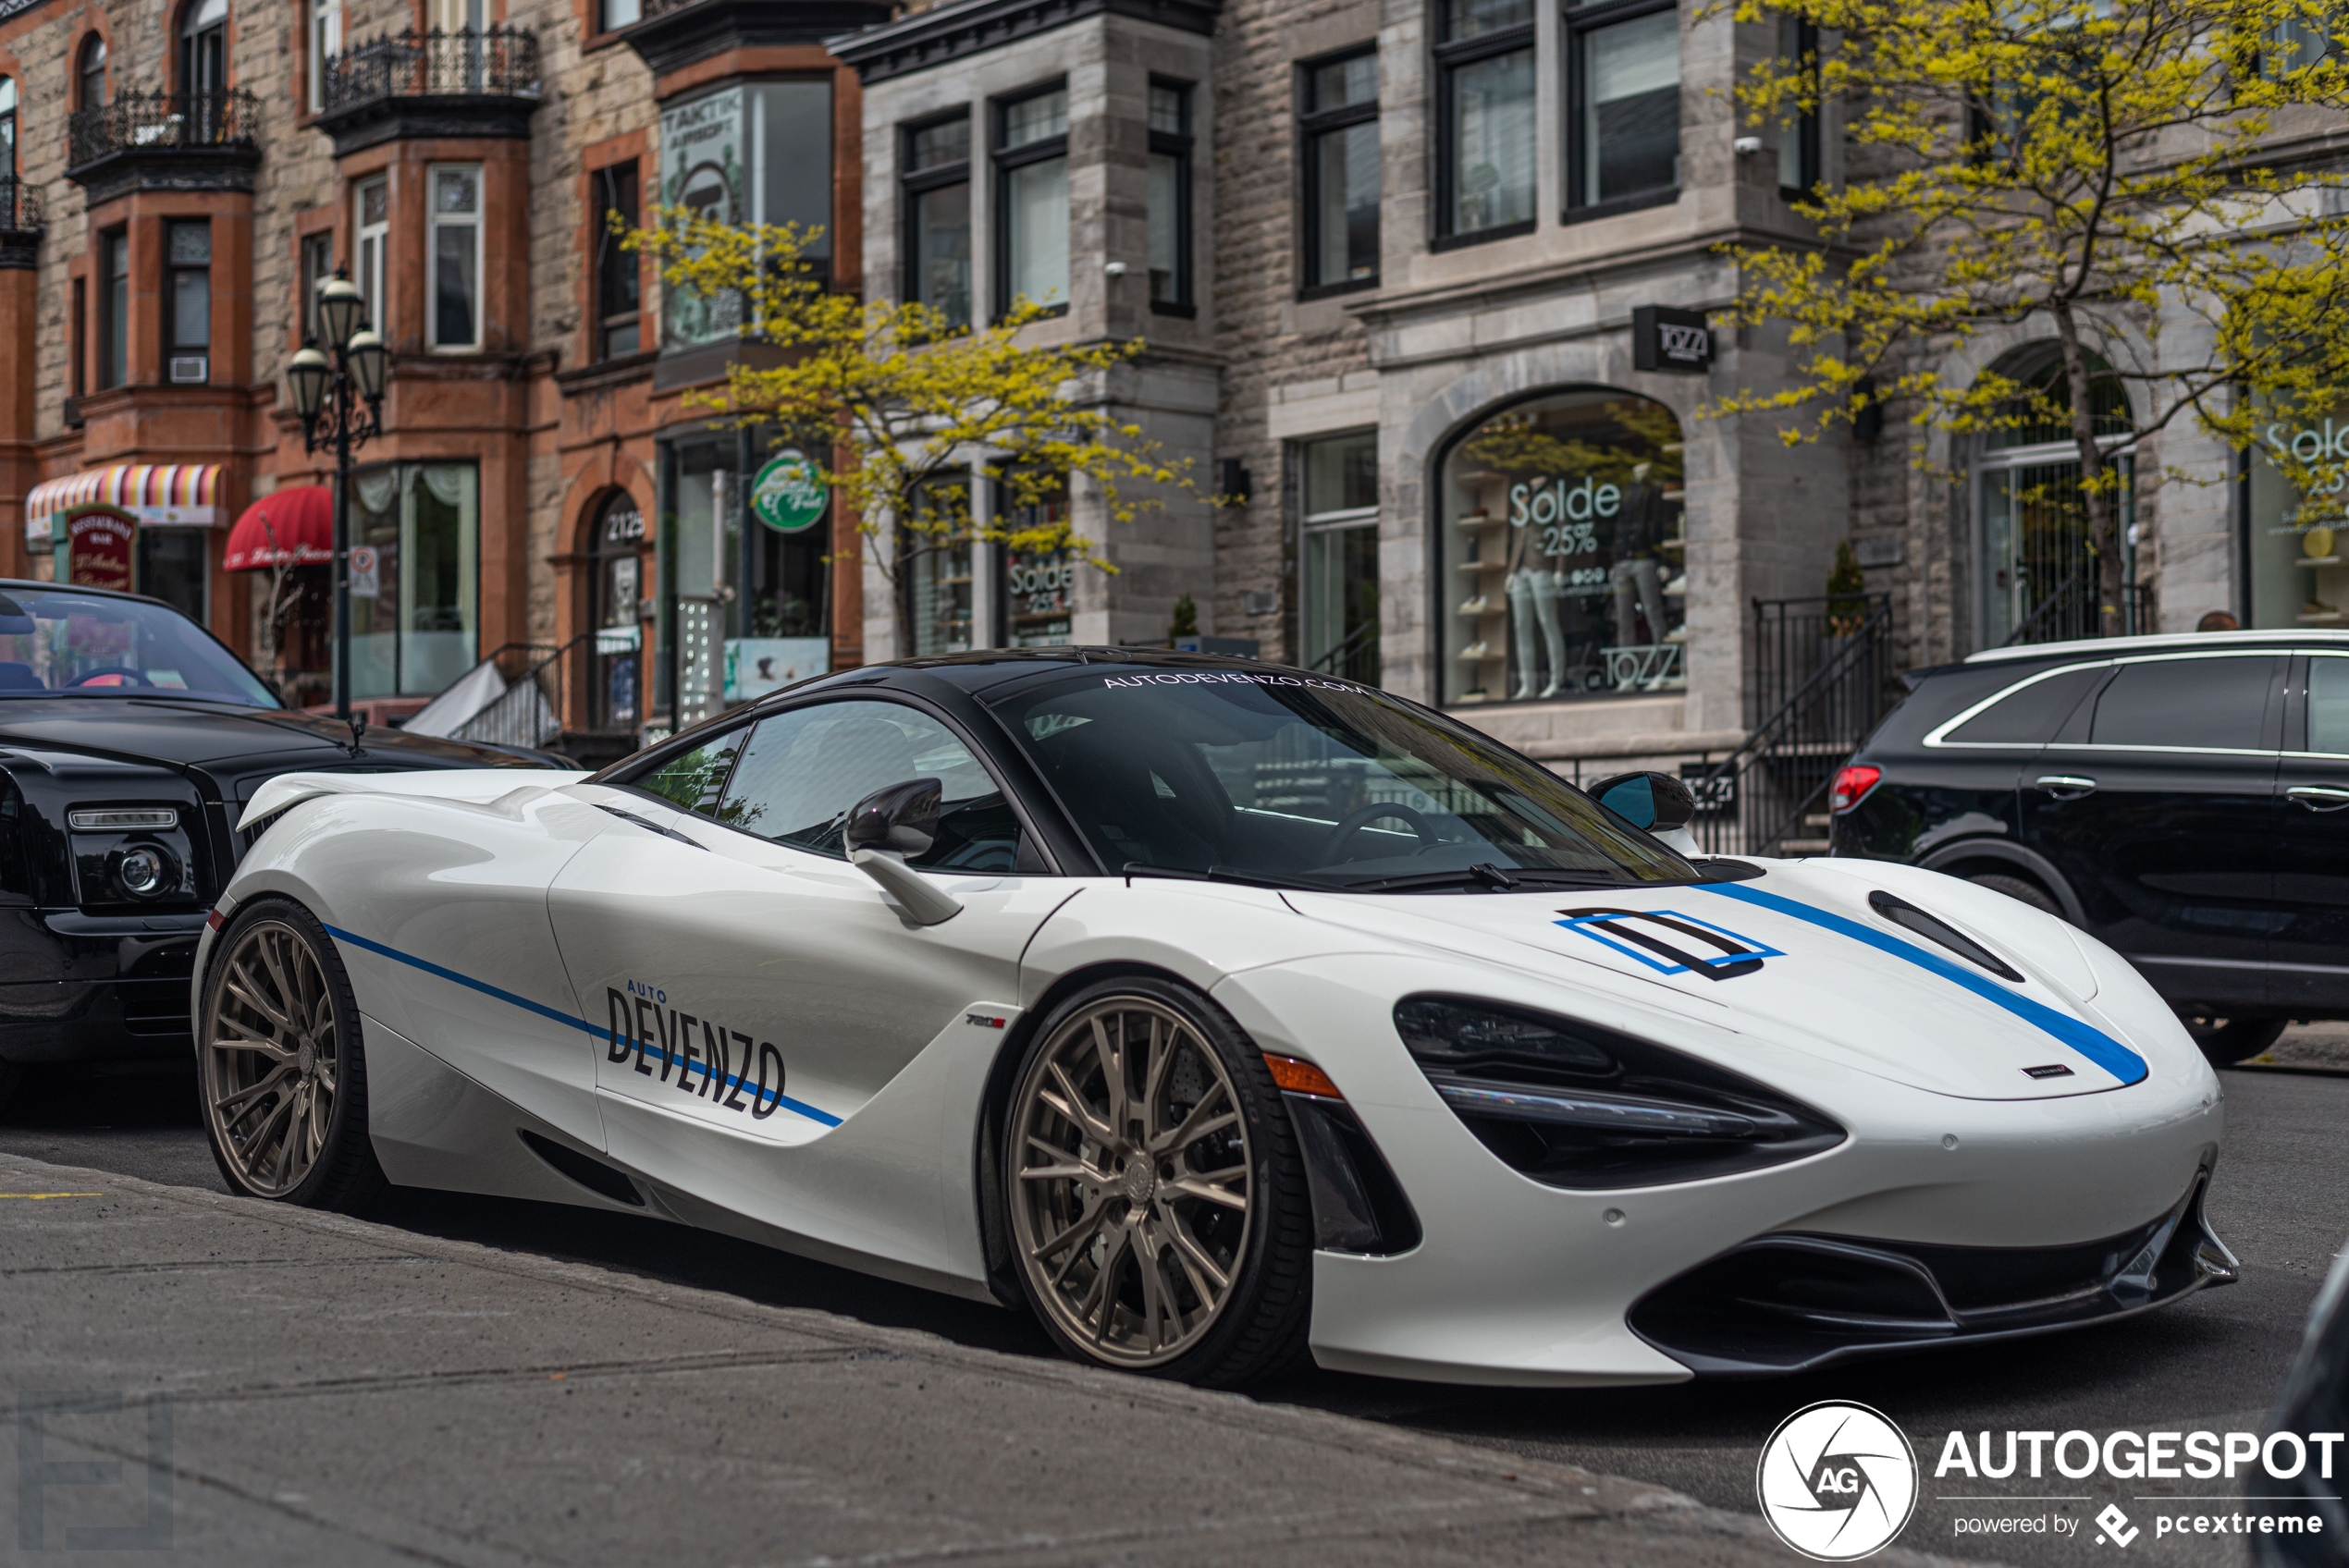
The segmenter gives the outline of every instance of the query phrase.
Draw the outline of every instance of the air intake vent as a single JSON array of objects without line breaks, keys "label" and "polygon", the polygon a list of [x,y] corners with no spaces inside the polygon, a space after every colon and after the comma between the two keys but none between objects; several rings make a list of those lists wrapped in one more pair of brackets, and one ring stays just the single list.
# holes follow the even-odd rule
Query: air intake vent
[{"label": "air intake vent", "polygon": [[1929,913],[1888,892],[1877,890],[1868,895],[1871,907],[1885,919],[1934,942],[2009,983],[2023,983],[2024,976],[1972,939]]},{"label": "air intake vent", "polygon": [[530,1132],[522,1130],[518,1134],[526,1146],[542,1160],[569,1180],[609,1200],[640,1208],[646,1207],[644,1197],[625,1175],[592,1158]]},{"label": "air intake vent", "polygon": [[171,356],[168,364],[168,381],[173,384],[203,384],[208,380],[208,356]]}]

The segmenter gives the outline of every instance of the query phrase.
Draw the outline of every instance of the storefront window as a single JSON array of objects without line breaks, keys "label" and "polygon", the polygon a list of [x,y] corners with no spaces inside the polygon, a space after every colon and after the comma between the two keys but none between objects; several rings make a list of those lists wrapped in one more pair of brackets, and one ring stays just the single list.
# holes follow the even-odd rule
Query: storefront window
[{"label": "storefront window", "polygon": [[997,645],[1012,647],[1063,646],[1071,643],[1073,599],[1077,562],[1067,551],[1023,547],[1020,537],[1025,532],[1059,528],[1067,522],[1068,504],[1065,489],[1030,504],[1011,503],[1005,543],[990,551],[1002,564],[1002,586],[996,600],[1002,610]]},{"label": "storefront window", "polygon": [[[2248,561],[2250,626],[2258,629],[2343,624],[2343,596],[2349,592],[2349,408],[2324,418],[2279,420],[2267,423],[2250,454],[2246,551]],[[2317,473],[2314,494],[2305,496],[2286,474],[2290,465]]]},{"label": "storefront window", "polygon": [[[734,85],[661,112],[659,202],[664,207],[686,207],[697,215],[731,224],[796,225],[806,238],[802,255],[820,274],[828,272],[831,251],[831,82],[829,78]],[[742,300],[732,293],[711,297],[678,290],[670,294],[661,313],[666,348],[675,350],[731,339],[742,326]]]},{"label": "storefront window", "polygon": [[1378,620],[1377,438],[1374,431],[1306,443],[1297,449],[1301,471],[1303,509],[1300,651],[1305,666],[1375,683],[1379,678]]},{"label": "storefront window", "polygon": [[351,573],[351,692],[357,697],[436,694],[477,662],[478,473],[472,464],[394,464],[360,472],[351,482],[352,541],[373,554],[372,563],[354,558]]},{"label": "storefront window", "polygon": [[1456,704],[1552,698],[1582,693],[1679,691],[1685,687],[1685,541],[1682,524],[1683,446],[1678,420],[1664,406],[1629,393],[1597,388],[1554,394],[1498,410],[1472,428],[1445,459],[1439,492],[1442,572],[1437,586],[1445,659],[1444,695]]},{"label": "storefront window", "polygon": [[946,526],[939,533],[906,532],[902,536],[901,584],[909,600],[913,655],[967,652],[973,645],[973,547],[967,536],[968,482],[960,480],[936,485],[921,500],[926,513],[945,526],[961,520],[961,527]]}]

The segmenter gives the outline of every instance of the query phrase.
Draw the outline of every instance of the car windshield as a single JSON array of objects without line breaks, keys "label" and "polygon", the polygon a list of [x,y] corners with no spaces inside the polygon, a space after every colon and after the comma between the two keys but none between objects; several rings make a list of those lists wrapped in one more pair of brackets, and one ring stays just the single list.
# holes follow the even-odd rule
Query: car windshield
[{"label": "car windshield", "polygon": [[282,704],[236,656],[195,623],[163,605],[75,592],[17,587],[0,590],[0,700],[69,692],[76,696],[183,696],[275,709]]},{"label": "car windshield", "polygon": [[1105,866],[1269,878],[1359,890],[1467,882],[1476,871],[1488,887],[1520,879],[1628,884],[1701,880],[1697,868],[1656,840],[1617,826],[1585,794],[1472,731],[1373,689],[1334,680],[1262,671],[1095,668],[1002,700],[995,709],[1041,769]]}]

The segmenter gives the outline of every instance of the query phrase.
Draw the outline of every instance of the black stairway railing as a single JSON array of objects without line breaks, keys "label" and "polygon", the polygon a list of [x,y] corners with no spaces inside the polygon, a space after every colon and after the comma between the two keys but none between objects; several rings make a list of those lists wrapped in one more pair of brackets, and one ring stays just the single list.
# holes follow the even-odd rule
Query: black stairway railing
[{"label": "black stairway railing", "polygon": [[1735,752],[1720,761],[1683,768],[1701,808],[1691,827],[1706,853],[1767,855],[1824,850],[1826,796],[1835,776],[1887,711],[1891,678],[1891,608],[1888,595],[1864,595],[1858,604],[1845,598],[1818,612],[1819,633],[1807,646],[1797,631],[1810,613],[1802,606],[1830,604],[1830,600],[1756,603],[1757,668],[1766,692],[1773,678],[1791,684]]},{"label": "black stairway railing", "polygon": [[569,678],[593,634],[588,633],[562,645],[518,643],[504,644],[488,655],[508,683],[503,693],[452,730],[452,738],[514,746],[541,747],[558,739],[565,729],[566,701],[578,683]]},{"label": "black stairway railing", "polygon": [[420,33],[412,29],[362,43],[328,61],[324,85],[324,106],[328,114],[387,99],[439,96],[533,97],[540,91],[539,44],[533,29],[497,25],[486,29],[432,30]]},{"label": "black stairway railing", "polygon": [[253,148],[259,121],[258,104],[252,94],[240,88],[193,92],[120,91],[110,103],[76,111],[68,122],[70,165],[78,167],[127,152]]},{"label": "black stairway railing", "polygon": [[[2094,580],[2086,570],[2075,570],[2047,594],[2000,645],[2005,646],[2098,638],[2104,635]],[[2121,635],[2141,635],[2152,630],[2150,585],[2130,584],[2122,589]]]}]

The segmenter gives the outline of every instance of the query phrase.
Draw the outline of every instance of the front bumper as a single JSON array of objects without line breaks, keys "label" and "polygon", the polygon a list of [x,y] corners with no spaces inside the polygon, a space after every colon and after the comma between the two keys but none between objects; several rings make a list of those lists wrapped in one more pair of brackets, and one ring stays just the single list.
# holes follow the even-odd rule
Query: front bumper
[{"label": "front bumper", "polygon": [[6,942],[10,974],[0,984],[0,1061],[17,1065],[137,1060],[179,1058],[191,1050],[190,975],[206,915],[203,913],[143,916],[89,916],[75,911],[15,911]]},{"label": "front bumper", "polygon": [[2032,1248],[1961,1247],[1790,1232],[1759,1236],[1678,1277],[1643,1296],[1628,1314],[1629,1326],[1646,1342],[1701,1375],[1757,1376],[1793,1374],[1874,1354],[2015,1338],[2130,1316],[2237,1278],[2237,1261],[2208,1226],[2202,1208],[2208,1178],[2206,1171],[2168,1212],[2120,1234],[2068,1246]]}]

